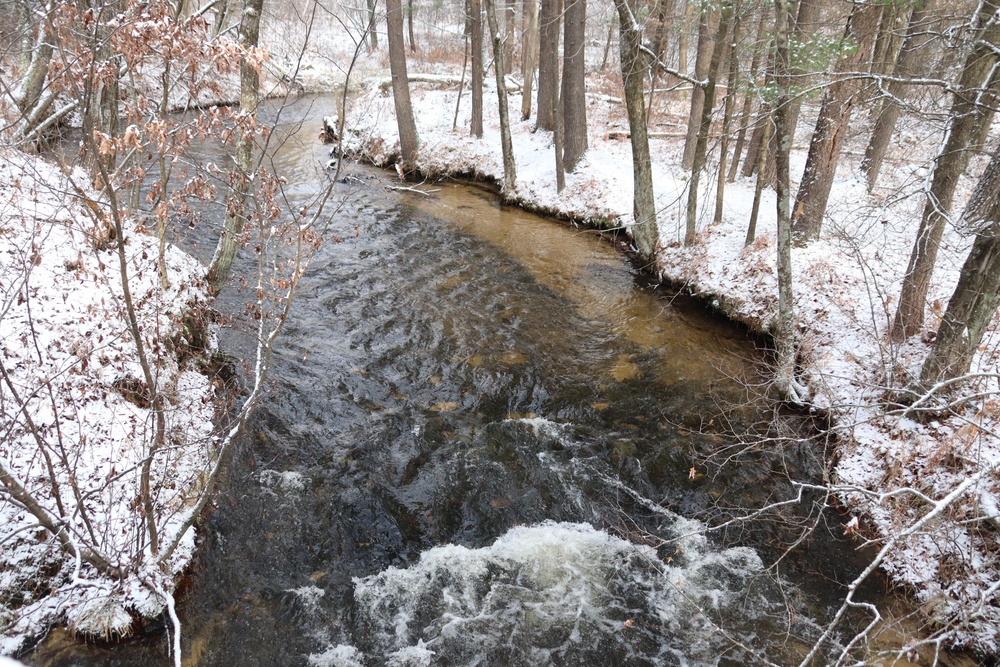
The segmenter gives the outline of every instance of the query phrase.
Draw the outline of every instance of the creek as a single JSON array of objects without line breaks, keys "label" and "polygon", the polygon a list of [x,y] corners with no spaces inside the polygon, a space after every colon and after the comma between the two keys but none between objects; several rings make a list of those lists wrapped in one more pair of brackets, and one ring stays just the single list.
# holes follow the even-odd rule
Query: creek
[{"label": "creek", "polygon": [[[270,389],[216,494],[181,601],[185,665],[526,665],[695,665],[798,664],[859,567],[838,515],[805,502],[715,531],[714,526],[795,494],[789,480],[819,480],[825,455],[800,416],[777,413],[762,388],[764,354],[747,334],[683,298],[653,285],[601,235],[497,205],[494,194],[468,185],[444,183],[429,197],[385,189],[398,180],[386,173],[353,164],[336,192],[343,200],[324,243],[301,282],[297,303],[274,355]],[[293,209],[316,193],[328,150],[317,141],[321,116],[336,107],[332,97],[311,97],[285,110],[273,161]],[[111,646],[82,644],[54,635],[28,660],[37,665],[168,665],[169,628],[153,625],[144,636]],[[238,320],[221,335],[223,350],[239,359],[249,346]],[[785,546],[815,522],[815,534],[771,568]],[[181,240],[195,255],[209,252],[196,234]],[[196,157],[222,162],[218,147],[205,145]],[[840,640],[867,620],[861,616],[844,621]],[[236,314],[245,295],[232,289],[227,305]]]}]

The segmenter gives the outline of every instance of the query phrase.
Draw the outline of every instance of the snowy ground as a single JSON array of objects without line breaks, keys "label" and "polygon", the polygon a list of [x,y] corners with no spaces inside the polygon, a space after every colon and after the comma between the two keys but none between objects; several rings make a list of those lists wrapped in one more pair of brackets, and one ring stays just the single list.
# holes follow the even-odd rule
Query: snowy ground
[{"label": "snowy ground", "polygon": [[[886,334],[923,204],[922,189],[941,137],[917,123],[900,134],[880,187],[868,195],[857,167],[869,127],[861,118],[839,169],[821,239],[792,253],[804,377],[814,394],[815,406],[828,412],[839,438],[834,484],[844,487],[857,486],[869,493],[840,492],[840,497],[860,520],[860,534],[885,541],[897,536],[963,480],[1000,459],[1000,438],[996,437],[1000,395],[993,379],[966,391],[989,394],[956,408],[951,415],[921,422],[885,408],[887,381],[917,372],[953,287],[970,241],[949,229],[931,288],[927,334],[901,345],[889,345]],[[655,267],[666,280],[685,287],[760,332],[769,330],[777,313],[774,191],[765,190],[755,242],[743,247],[755,183],[749,178],[727,186],[722,224],[710,225],[714,208],[715,164],[704,178],[698,243],[682,247],[687,175],[680,167],[681,139],[651,140],[661,246]],[[1000,647],[1000,619],[997,478],[995,474],[970,489],[935,520],[892,546],[882,566],[897,582],[910,588],[933,619],[960,619],[964,629],[951,639],[994,652]],[[608,132],[627,129],[623,104],[604,95],[589,95],[590,150],[561,193],[556,193],[553,148],[549,132],[532,132],[534,120],[520,121],[521,94],[510,94],[518,181],[512,200],[583,224],[629,225],[632,208],[632,172],[629,140],[608,140]],[[502,168],[495,89],[485,95],[485,134],[482,140],[469,137],[470,105],[468,93],[462,98],[454,131],[457,86],[420,83],[411,86],[420,145],[417,168],[428,177],[459,174],[502,182]],[[379,164],[395,163],[398,147],[391,96],[373,85],[369,93],[355,100],[347,120],[347,146]],[[999,337],[996,327],[988,333],[972,370],[996,372]],[[802,173],[813,118],[803,117],[792,156],[793,182]],[[664,125],[653,129],[677,133],[686,116],[686,102],[679,100],[660,110]],[[412,63],[411,70],[457,76],[460,71]],[[974,182],[967,177],[961,189],[966,195]]]},{"label": "snowy ground", "polygon": [[[56,525],[61,525],[73,543],[87,546],[131,573],[119,581],[99,574],[93,567],[66,556],[53,536],[8,493],[0,493],[0,598],[10,606],[0,606],[0,654],[9,653],[53,622],[64,622],[85,635],[113,636],[127,631],[135,614],[154,617],[164,608],[162,593],[173,590],[172,578],[190,559],[194,536],[189,534],[166,567],[161,568],[141,546],[146,537],[139,498],[139,472],[152,438],[152,411],[143,396],[144,383],[124,311],[120,266],[115,247],[77,197],[77,186],[87,193],[87,177],[77,170],[74,187],[58,169],[36,158],[3,148],[0,158],[0,341],[2,364],[0,463],[4,473],[16,478]],[[152,481],[161,543],[169,542],[190,512],[189,499],[197,489],[213,443],[214,389],[184,349],[193,324],[182,317],[208,301],[199,281],[204,268],[173,246],[165,250],[169,287],[162,289],[157,275],[157,239],[130,227],[126,228],[128,281],[159,389],[167,398],[167,446],[152,458]]]}]

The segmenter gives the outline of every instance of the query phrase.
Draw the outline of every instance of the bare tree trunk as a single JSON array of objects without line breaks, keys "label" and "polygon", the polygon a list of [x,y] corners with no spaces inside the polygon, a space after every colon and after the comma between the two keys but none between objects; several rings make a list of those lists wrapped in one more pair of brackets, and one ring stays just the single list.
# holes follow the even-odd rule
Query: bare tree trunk
[{"label": "bare tree trunk", "polygon": [[514,159],[510,129],[507,93],[505,82],[504,51],[496,15],[496,9],[494,0],[485,0],[485,8],[492,41],[494,58],[494,68],[497,85],[502,150],[504,170],[504,182],[502,193],[505,197],[513,196],[516,186],[516,164]]},{"label": "bare tree trunk", "polygon": [[504,74],[512,74],[513,68],[516,40],[515,34],[516,14],[516,0],[505,0],[503,10],[504,17],[502,42]]},{"label": "bare tree trunk", "polygon": [[400,140],[400,149],[404,168],[408,169],[412,168],[416,160],[419,141],[413,115],[409,91],[403,30],[403,15],[401,0],[386,0],[387,32],[394,103]]},{"label": "bare tree trunk", "polygon": [[935,166],[920,225],[901,288],[899,303],[890,334],[894,341],[900,341],[919,332],[923,326],[926,297],[947,218],[951,208],[959,179],[967,168],[970,156],[970,146],[981,131],[981,127],[992,119],[993,110],[978,104],[984,87],[1000,87],[994,68],[998,61],[995,45],[1000,44],[1000,22],[994,16],[1000,8],[1000,0],[984,0],[973,23],[977,37],[976,45],[968,55],[953,99],[944,146],[935,161]]},{"label": "bare tree trunk", "polygon": [[633,235],[640,256],[647,261],[653,261],[659,243],[656,213],[644,102],[644,82],[646,67],[641,55],[642,35],[627,0],[614,0],[619,17],[620,35],[620,60],[629,122],[634,182]]},{"label": "bare tree trunk", "polygon": [[368,14],[369,18],[367,27],[369,40],[369,53],[378,49],[377,27],[377,0],[367,0]]},{"label": "bare tree trunk", "polygon": [[713,225],[722,222],[729,140],[738,87],[738,46],[743,18],[738,4],[734,7],[733,28],[732,36],[728,48],[729,69],[727,77],[728,86],[724,104],[724,113],[720,144],[720,156],[717,174],[715,211],[713,217]]},{"label": "bare tree trunk", "polygon": [[612,41],[616,30],[615,30],[618,19],[616,13],[613,13],[609,21],[608,29],[600,70],[602,73],[606,70],[610,54]]},{"label": "bare tree trunk", "polygon": [[968,373],[973,359],[985,331],[995,314],[1000,296],[1000,149],[997,149],[979,181],[962,216],[962,227],[978,230],[973,246],[962,268],[960,277],[942,320],[930,354],[922,366],[920,382],[925,389],[939,382],[957,378]]},{"label": "bare tree trunk", "polygon": [[525,121],[530,118],[532,106],[532,94],[534,74],[538,58],[539,37],[538,32],[538,0],[524,0],[524,24],[522,40],[522,74],[523,82],[521,119]]},{"label": "bare tree trunk", "polygon": [[414,0],[407,0],[407,10],[406,14],[408,31],[409,44],[410,52],[416,52],[416,45],[414,33]]},{"label": "bare tree trunk", "polygon": [[860,70],[869,56],[880,11],[879,4],[856,2],[847,23],[844,39],[852,42],[855,49],[839,60],[835,68],[834,80],[826,90],[810,146],[808,157],[792,215],[793,230],[798,244],[816,240],[820,232],[841,151],[861,85],[860,80],[848,74]]},{"label": "bare tree trunk", "polygon": [[789,108],[791,79],[790,75],[788,26],[789,20],[787,0],[776,0],[775,55],[775,80],[778,90],[778,96],[775,102],[776,151],[775,160],[776,165],[777,225],[777,239],[778,317],[776,335],[777,358],[776,387],[787,400],[797,404],[805,400],[807,392],[795,379],[795,363],[797,347],[797,332],[792,283],[789,159],[792,138],[788,115]]},{"label": "bare tree trunk", "polygon": [[471,134],[479,139],[483,137],[483,78],[484,74],[483,51],[482,16],[480,0],[469,0],[469,14],[468,19],[470,26],[472,61],[471,90],[472,101]]},{"label": "bare tree trunk", "polygon": [[30,63],[15,95],[15,102],[22,113],[26,118],[33,111],[41,96],[53,54],[53,46],[54,36],[50,29],[49,16],[43,16],[39,22],[36,42],[31,54]]},{"label": "bare tree trunk", "polygon": [[[906,99],[910,86],[906,83],[895,78],[889,82],[864,156],[861,163],[861,170],[866,176],[868,190],[872,191],[875,187],[882,164],[901,112],[901,102]],[[935,0],[928,0],[922,7],[914,9],[910,17],[905,38],[894,67],[894,76],[904,79],[913,75],[927,51],[927,46],[931,41],[926,32],[926,20]]]},{"label": "bare tree trunk", "polygon": [[563,125],[562,114],[558,112],[561,102],[559,92],[559,88],[557,87],[552,101],[554,109],[552,111],[554,124],[553,135],[557,188],[557,193],[561,193],[565,187],[565,173],[563,153],[564,142],[563,141]]},{"label": "bare tree trunk", "polygon": [[[713,12],[706,7],[700,10],[698,43],[694,77],[699,81],[703,82],[708,78],[714,41],[712,35],[714,19]],[[692,92],[691,103],[688,121],[687,132],[682,161],[682,168],[688,170],[692,169],[699,130],[701,125],[702,113],[705,97],[705,86],[695,86]]]},{"label": "bare tree trunk", "polygon": [[[241,94],[240,113],[236,135],[236,172],[227,204],[227,211],[223,229],[205,279],[214,291],[218,292],[228,280],[247,214],[248,200],[251,192],[254,142],[260,83],[257,71],[244,57],[241,62]],[[246,0],[241,18],[239,33],[241,46],[245,49],[255,48],[259,41],[260,18],[264,0]]]},{"label": "bare tree trunk", "polygon": [[559,65],[558,52],[562,6],[561,0],[540,0],[539,29],[539,54],[536,128],[551,131],[555,128],[554,120],[555,100],[558,95],[559,77]]},{"label": "bare tree trunk", "polygon": [[725,50],[729,27],[732,17],[732,6],[727,3],[722,6],[717,32],[713,42],[713,47],[707,73],[707,84],[703,89],[702,112],[697,132],[691,167],[692,172],[688,187],[688,198],[686,216],[685,246],[695,242],[697,227],[697,212],[699,193],[700,176],[706,164],[708,138],[714,107],[716,86],[723,52]]},{"label": "bare tree trunk", "polygon": [[[802,0],[798,6],[795,21],[791,27],[795,40],[802,45],[806,43],[810,34],[816,31],[816,24],[821,9],[819,0]],[[757,155],[761,148],[763,125],[757,124],[751,138],[743,173],[746,177],[752,175],[758,162]],[[790,106],[788,114],[789,127],[793,140],[801,107],[802,99],[790,91]],[[775,136],[770,134],[772,144],[767,151],[768,159],[763,163],[765,167],[765,181],[771,183],[774,179],[774,157],[776,153]],[[805,88],[805,70],[799,67],[792,69],[793,80],[798,82],[797,89]],[[769,70],[765,82],[765,88],[771,79],[771,74]]]},{"label": "bare tree trunk", "polygon": [[773,114],[768,117],[763,118],[761,122],[764,123],[764,131],[762,137],[761,149],[757,152],[758,165],[757,165],[754,197],[744,247],[748,246],[755,240],[756,226],[759,215],[759,211],[765,180],[763,164],[766,162],[771,131]]},{"label": "bare tree trunk", "polygon": [[563,136],[563,160],[566,171],[573,172],[588,148],[588,132],[586,110],[585,54],[586,0],[568,0],[565,11],[563,57],[563,71],[561,97]]},{"label": "bare tree trunk", "polygon": [[759,20],[755,35],[755,43],[747,80],[747,89],[744,94],[744,101],[739,128],[733,152],[732,162],[728,177],[728,182],[734,182],[736,178],[751,114],[755,95],[755,87],[756,77],[760,67],[760,61],[765,50],[764,46],[760,43],[764,32],[765,24],[768,13],[765,8],[761,8]]}]

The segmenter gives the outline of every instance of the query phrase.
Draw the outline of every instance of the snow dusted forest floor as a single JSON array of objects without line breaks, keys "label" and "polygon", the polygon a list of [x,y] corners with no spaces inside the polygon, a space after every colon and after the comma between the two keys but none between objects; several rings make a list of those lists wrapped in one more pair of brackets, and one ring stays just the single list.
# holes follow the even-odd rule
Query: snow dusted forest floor
[{"label": "snow dusted forest floor", "polygon": [[[941,134],[914,120],[898,137],[880,186],[870,195],[857,167],[869,127],[863,118],[840,166],[820,240],[793,252],[794,286],[801,346],[801,373],[811,390],[814,409],[828,416],[838,444],[831,485],[837,499],[855,518],[859,543],[867,538],[887,546],[881,565],[895,581],[914,593],[932,620],[961,626],[945,640],[994,652],[1000,647],[1000,563],[997,465],[1000,460],[1000,393],[995,376],[1000,334],[995,319],[972,369],[986,375],[950,395],[954,403],[929,414],[892,404],[890,390],[918,373],[971,241],[948,229],[928,299],[931,312],[925,332],[901,345],[889,344],[887,333],[924,201],[923,193],[931,162],[941,143]],[[679,137],[651,139],[660,244],[653,269],[667,282],[683,286],[729,316],[761,332],[771,331],[777,312],[777,295],[774,191],[765,188],[755,242],[744,247],[756,179],[743,177],[726,187],[722,223],[712,224],[717,164],[710,163],[699,208],[699,238],[693,246],[683,247],[687,175],[680,165],[688,102],[680,95],[657,109],[655,129]],[[608,138],[610,132],[629,130],[620,93],[610,88],[611,95],[588,95],[589,151],[575,173],[567,174],[565,191],[557,193],[551,133],[533,132],[534,120],[520,121],[521,94],[512,91],[510,102],[518,184],[509,201],[587,226],[629,226],[632,208],[632,166],[629,140]],[[503,176],[495,87],[484,94],[485,135],[481,140],[470,137],[470,99],[465,91],[453,131],[457,86],[414,83],[411,87],[420,145],[416,166],[429,179],[455,174],[500,182]],[[355,100],[347,116],[345,148],[384,166],[397,161],[398,145],[391,94],[375,86]],[[791,156],[793,189],[804,166],[814,118],[806,107]],[[459,75],[460,69],[410,62],[410,72]],[[954,498],[948,496],[962,483],[987,470],[993,470]],[[960,211],[975,179],[964,178],[956,211]],[[969,170],[977,176],[985,161]]]},{"label": "snow dusted forest floor", "polygon": [[[5,400],[0,453],[3,474],[27,481],[26,488],[55,521],[64,516],[65,533],[73,543],[96,545],[110,564],[120,563],[145,536],[135,499],[152,423],[152,407],[143,398],[143,376],[127,325],[118,258],[107,232],[77,198],[89,192],[88,179],[79,169],[68,178],[55,167],[35,157],[4,149],[0,155],[0,343]],[[150,618],[162,612],[175,576],[184,570],[194,550],[193,531],[189,531],[165,569],[152,558],[122,582],[111,576],[95,576],[90,564],[64,556],[53,536],[40,528],[37,516],[7,499],[0,504],[0,598],[8,602],[0,608],[0,654],[10,654],[59,618],[84,635],[108,637],[128,631],[135,612]],[[198,261],[168,245],[165,256],[169,288],[160,289],[157,266],[158,240],[129,226],[126,231],[129,283],[148,349],[155,349],[154,339],[171,341],[171,353],[156,354],[156,381],[167,399],[169,451],[160,452],[150,473],[158,504],[165,509],[160,538],[170,542],[192,510],[187,501],[199,487],[214,440],[215,393],[209,378],[198,369],[188,344],[194,325],[184,318],[208,302]],[[50,446],[35,447],[40,438]]]}]

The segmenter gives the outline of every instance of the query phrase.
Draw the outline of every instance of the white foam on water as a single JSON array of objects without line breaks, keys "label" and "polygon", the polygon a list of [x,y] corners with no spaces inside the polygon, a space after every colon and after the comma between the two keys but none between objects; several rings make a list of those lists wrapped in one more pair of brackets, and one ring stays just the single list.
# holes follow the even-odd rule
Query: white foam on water
[{"label": "white foam on water", "polygon": [[[571,662],[584,664],[712,665],[729,646],[717,624],[730,607],[748,603],[747,579],[764,569],[758,555],[750,548],[712,550],[704,539],[684,539],[683,551],[663,562],[652,547],[635,544],[586,524],[546,522],[538,525],[515,527],[491,545],[477,549],[445,544],[422,553],[420,561],[407,569],[390,568],[378,574],[354,580],[358,622],[355,645],[363,647],[367,663],[407,666],[454,665],[527,665]],[[746,615],[745,607],[732,613]]]}]

